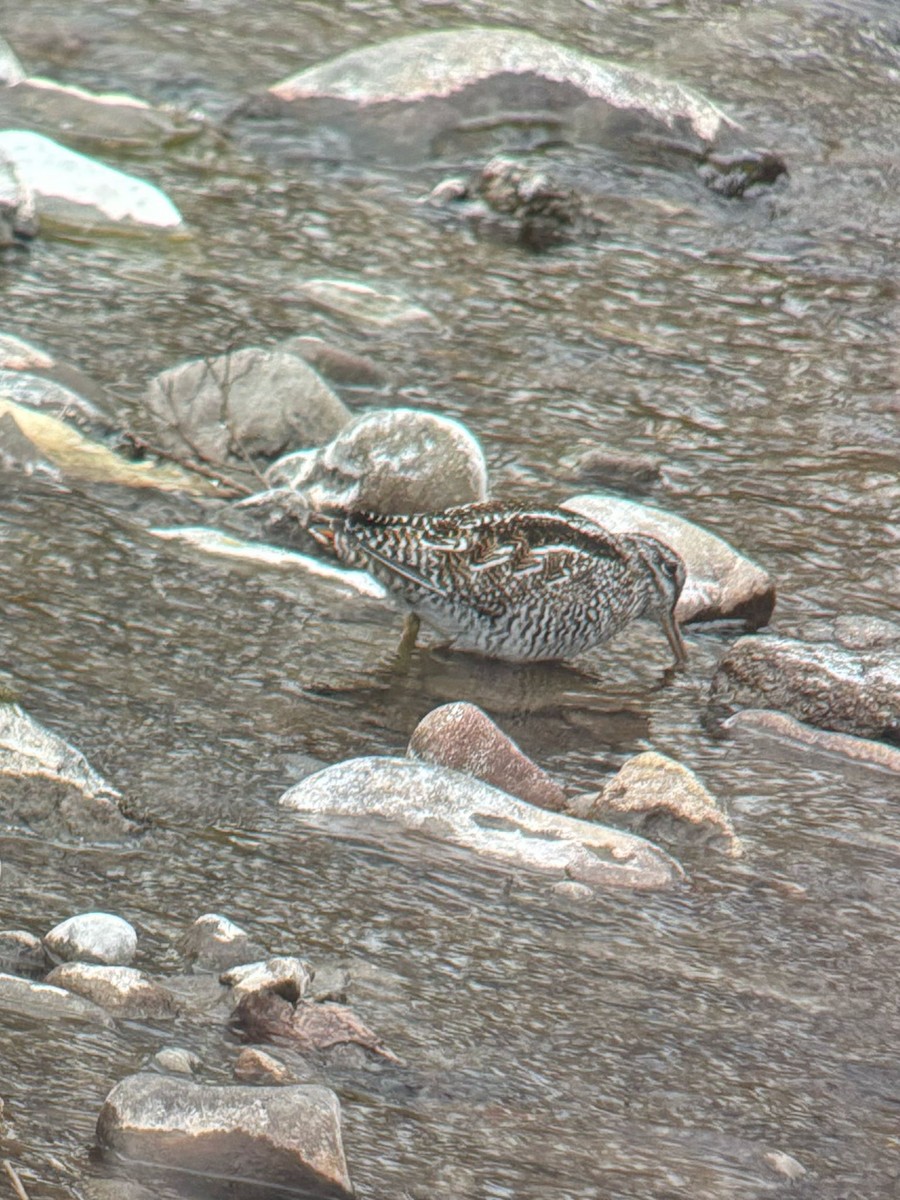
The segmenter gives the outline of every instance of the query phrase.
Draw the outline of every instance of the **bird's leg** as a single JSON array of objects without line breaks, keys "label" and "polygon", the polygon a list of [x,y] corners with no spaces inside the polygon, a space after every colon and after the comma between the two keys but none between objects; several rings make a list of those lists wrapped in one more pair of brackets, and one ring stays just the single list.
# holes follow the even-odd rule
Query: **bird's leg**
[{"label": "bird's leg", "polygon": [[406,670],[409,666],[411,657],[421,625],[421,620],[415,612],[408,612],[405,617],[401,638],[397,651],[396,662],[397,667]]}]

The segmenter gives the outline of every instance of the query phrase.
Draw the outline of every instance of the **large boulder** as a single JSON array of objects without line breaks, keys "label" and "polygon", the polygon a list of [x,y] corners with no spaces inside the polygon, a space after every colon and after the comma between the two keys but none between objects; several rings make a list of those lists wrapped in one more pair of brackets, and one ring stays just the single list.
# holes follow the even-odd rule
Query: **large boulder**
[{"label": "large boulder", "polygon": [[900,651],[891,646],[862,650],[779,637],[743,637],[734,644],[719,663],[711,684],[710,701],[715,712],[745,708],[778,710],[812,726],[861,737],[900,742]]},{"label": "large boulder", "polygon": [[564,502],[561,507],[577,513],[616,533],[638,532],[654,536],[675,550],[682,557],[687,569],[687,580],[676,609],[676,616],[680,623],[709,621],[726,618],[742,620],[748,628],[755,629],[768,623],[775,601],[775,584],[766,571],[734,549],[720,537],[683,518],[652,506],[601,493],[579,494]]},{"label": "large boulder", "polygon": [[279,805],[311,817],[352,819],[362,821],[382,817],[408,830],[424,832],[513,867],[566,875],[592,885],[649,888],[668,886],[682,876],[680,866],[664,852],[642,838],[540,809],[471,777],[443,767],[400,758],[362,758],[336,764],[302,780],[280,797]]},{"label": "large boulder", "polygon": [[13,129],[0,132],[0,158],[11,163],[24,185],[33,190],[38,215],[42,222],[90,233],[124,233],[159,232],[169,234],[184,234],[185,226],[180,213],[170,199],[155,186],[69,149],[38,133]]},{"label": "large boulder", "polygon": [[342,1147],[339,1098],[327,1088],[303,1085],[267,1087],[243,1086],[209,1086],[178,1077],[138,1074],[125,1077],[109,1092],[97,1120],[97,1139],[102,1148],[126,1159],[223,1180],[248,1180],[296,1194],[348,1198],[352,1190]]},{"label": "large boulder", "polygon": [[649,140],[666,138],[702,152],[736,124],[700,93],[641,71],[596,58],[521,29],[475,26],[406,35],[340,55],[286,78],[269,89],[272,95],[298,109],[304,118],[332,127],[365,153],[398,156],[448,151],[454,134],[487,126],[516,126],[521,144],[523,123],[539,132],[569,135],[580,142],[631,147],[646,155]]},{"label": "large boulder", "polygon": [[165,449],[191,459],[199,457],[209,463],[246,467],[248,457],[273,457],[287,450],[321,445],[340,431],[350,419],[350,413],[315,370],[296,354],[259,347],[248,347],[208,360],[193,360],[162,372],[150,382],[143,401],[155,421],[155,440]]},{"label": "large boulder", "polygon": [[481,447],[465,426],[453,419],[413,409],[399,408],[370,412],[353,420],[327,445],[312,453],[289,457],[273,465],[267,477],[275,484],[289,487],[311,510],[355,508],[384,513],[408,513],[437,511],[487,498],[487,470]]}]

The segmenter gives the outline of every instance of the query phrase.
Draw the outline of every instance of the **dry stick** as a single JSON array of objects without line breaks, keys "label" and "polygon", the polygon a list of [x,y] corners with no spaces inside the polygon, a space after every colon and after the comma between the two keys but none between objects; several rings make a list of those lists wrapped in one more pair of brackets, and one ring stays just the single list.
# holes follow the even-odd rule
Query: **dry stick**
[{"label": "dry stick", "polygon": [[17,1171],[9,1159],[4,1159],[2,1164],[11,1182],[14,1191],[19,1200],[29,1200],[28,1194],[22,1183]]},{"label": "dry stick", "polygon": [[186,470],[213,481],[230,490],[236,495],[250,496],[253,489],[236,481],[201,462],[182,458],[176,454],[156,446],[144,438],[127,430],[122,436],[139,452],[148,453],[163,460],[172,462]]}]

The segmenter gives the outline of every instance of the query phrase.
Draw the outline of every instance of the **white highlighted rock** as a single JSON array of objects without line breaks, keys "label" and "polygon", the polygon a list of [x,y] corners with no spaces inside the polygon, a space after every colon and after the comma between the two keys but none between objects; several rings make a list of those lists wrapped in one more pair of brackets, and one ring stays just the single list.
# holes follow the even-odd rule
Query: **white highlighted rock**
[{"label": "white highlighted rock", "polygon": [[167,541],[179,542],[215,557],[221,557],[284,571],[297,570],[344,586],[358,593],[380,599],[386,596],[386,590],[364,571],[339,568],[321,560],[301,553],[263,544],[244,541],[215,529],[204,527],[151,528],[152,535]]},{"label": "white highlighted rock", "polygon": [[683,876],[680,866],[662,850],[639,837],[537,808],[479,780],[449,769],[406,759],[373,757],[351,760],[333,765],[301,781],[280,798],[279,805],[298,812],[326,817],[365,819],[379,816],[410,830],[426,833],[514,867],[563,874],[591,885],[654,888],[668,886]]},{"label": "white highlighted rock", "polygon": [[159,231],[173,234],[186,232],[182,216],[170,199],[155,186],[67,148],[43,135],[25,130],[0,131],[0,156],[12,164],[22,181],[34,193],[39,217],[44,221],[89,232],[134,232]]}]

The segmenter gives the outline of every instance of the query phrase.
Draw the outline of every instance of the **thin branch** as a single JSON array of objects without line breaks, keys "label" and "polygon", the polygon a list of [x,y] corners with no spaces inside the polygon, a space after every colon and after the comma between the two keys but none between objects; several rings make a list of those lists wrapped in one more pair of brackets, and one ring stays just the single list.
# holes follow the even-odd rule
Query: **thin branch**
[{"label": "thin branch", "polygon": [[2,1165],[10,1180],[14,1191],[19,1200],[29,1200],[28,1194],[15,1168],[9,1159],[4,1159]]},{"label": "thin branch", "polygon": [[146,453],[163,460],[171,462],[187,470],[217,483],[228,490],[234,495],[250,496],[254,493],[251,488],[229,477],[200,461],[182,458],[176,454],[156,446],[144,438],[127,430],[121,436],[139,453]]}]

